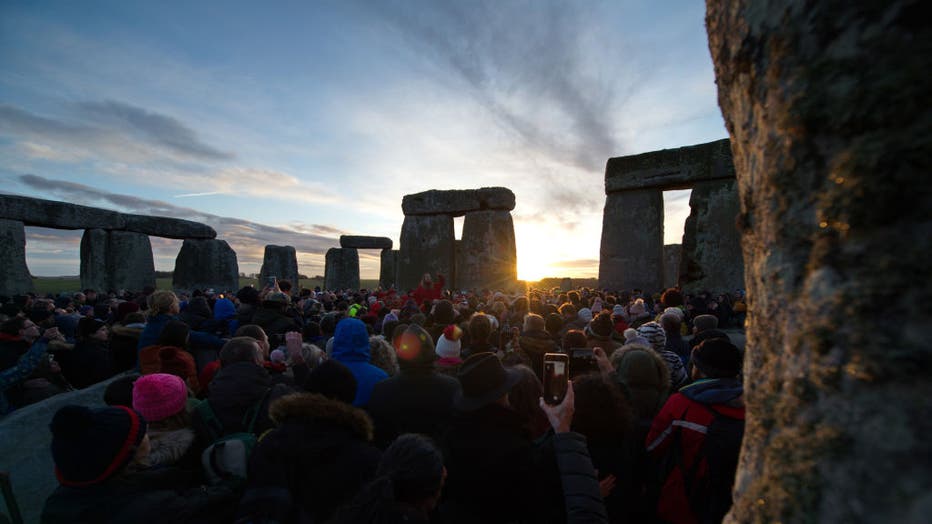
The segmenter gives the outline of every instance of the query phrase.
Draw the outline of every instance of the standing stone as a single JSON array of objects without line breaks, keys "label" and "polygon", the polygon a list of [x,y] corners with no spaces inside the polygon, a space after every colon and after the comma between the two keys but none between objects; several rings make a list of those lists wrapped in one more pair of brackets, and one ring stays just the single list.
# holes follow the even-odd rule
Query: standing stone
[{"label": "standing stone", "polygon": [[467,212],[464,220],[461,246],[459,250],[456,267],[456,288],[475,290],[484,288],[500,290],[513,290],[517,281],[517,261],[515,237],[513,223],[510,211],[492,211]]},{"label": "standing stone", "polygon": [[561,280],[561,283],[560,287],[561,291],[562,291],[566,292],[574,289],[573,284],[573,280],[570,278],[566,277]]},{"label": "standing stone", "polygon": [[663,250],[664,258],[664,277],[663,288],[678,287],[680,265],[682,253],[682,244],[670,244],[664,246]]},{"label": "standing stone", "polygon": [[398,257],[398,289],[406,291],[417,287],[424,273],[430,273],[435,278],[438,273],[448,278],[452,277],[454,266],[454,226],[452,216],[440,215],[425,215],[423,216],[406,216],[403,222],[400,241],[401,246]]},{"label": "standing stone", "polygon": [[263,263],[260,270],[260,285],[264,286],[269,276],[274,276],[279,280],[287,280],[293,284],[293,288],[297,290],[299,286],[298,278],[298,268],[295,248],[291,246],[266,245],[264,253]]},{"label": "standing stone", "polygon": [[749,413],[729,522],[907,523],[927,521],[932,503],[932,474],[929,436],[932,432],[932,351],[932,219],[932,146],[928,100],[932,99],[932,40],[924,2],[902,0],[878,2],[709,1],[706,21],[722,111],[731,139],[740,196],[742,237],[748,304],[744,399]]},{"label": "standing stone", "polygon": [[624,290],[640,289],[648,293],[659,292],[663,286],[663,205],[662,192],[657,189],[615,191],[607,195],[603,218],[599,271],[599,288],[615,290]]},{"label": "standing stone", "polygon": [[100,229],[88,229],[83,233],[80,248],[81,287],[85,289],[89,288],[104,292],[121,290],[140,291],[147,286],[154,287],[156,283],[155,272],[151,243],[148,236],[144,234],[124,231],[107,231]]},{"label": "standing stone", "polygon": [[177,257],[173,277],[173,286],[176,290],[189,292],[195,289],[213,289],[219,292],[235,292],[239,286],[239,272],[236,254],[225,240],[206,239],[204,240],[185,240]]},{"label": "standing stone", "polygon": [[398,250],[386,249],[381,250],[381,259],[379,283],[383,290],[386,290],[396,286],[397,276],[397,268]]},{"label": "standing stone", "polygon": [[326,252],[325,259],[325,289],[332,291],[347,289],[358,290],[360,286],[358,250],[353,248],[331,248]]},{"label": "standing stone", "polygon": [[684,291],[694,293],[708,290],[714,293],[731,292],[744,286],[744,267],[736,221],[739,211],[739,204],[736,182],[731,180],[698,183],[693,189],[690,198],[691,212],[685,223],[679,281]]},{"label": "standing stone", "polygon": [[26,242],[24,224],[20,221],[0,219],[0,269],[0,294],[10,296],[30,292],[34,289],[31,275],[26,264],[25,251]]}]

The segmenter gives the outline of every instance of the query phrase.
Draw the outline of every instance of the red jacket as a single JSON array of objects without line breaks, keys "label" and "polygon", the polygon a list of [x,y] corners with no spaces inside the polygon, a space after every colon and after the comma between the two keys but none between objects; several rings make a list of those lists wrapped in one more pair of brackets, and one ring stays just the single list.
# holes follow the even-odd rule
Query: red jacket
[{"label": "red jacket", "polygon": [[[739,381],[734,379],[704,379],[684,387],[669,398],[655,418],[646,439],[647,450],[651,457],[658,460],[673,452],[672,446],[678,432],[682,455],[682,466],[675,466],[663,481],[658,502],[657,515],[660,520],[672,523],[695,524],[699,521],[690,506],[684,483],[685,473],[692,468],[696,457],[703,445],[707,429],[715,417],[702,403],[729,418],[744,420],[745,412],[742,400],[743,390]],[[708,471],[704,458],[696,470],[696,479],[702,479]]]},{"label": "red jacket", "polygon": [[442,275],[438,275],[438,281],[433,284],[432,288],[428,289],[421,284],[411,295],[419,306],[426,300],[439,300],[442,296],[442,291],[446,281]]}]

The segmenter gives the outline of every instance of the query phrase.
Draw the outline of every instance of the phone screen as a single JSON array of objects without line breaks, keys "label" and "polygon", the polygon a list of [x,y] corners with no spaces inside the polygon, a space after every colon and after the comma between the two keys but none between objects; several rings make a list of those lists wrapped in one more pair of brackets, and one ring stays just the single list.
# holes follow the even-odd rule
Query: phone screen
[{"label": "phone screen", "polygon": [[568,375],[568,360],[565,355],[555,355],[562,358],[552,358],[548,353],[544,360],[544,400],[549,404],[559,404],[563,399],[567,391]]}]

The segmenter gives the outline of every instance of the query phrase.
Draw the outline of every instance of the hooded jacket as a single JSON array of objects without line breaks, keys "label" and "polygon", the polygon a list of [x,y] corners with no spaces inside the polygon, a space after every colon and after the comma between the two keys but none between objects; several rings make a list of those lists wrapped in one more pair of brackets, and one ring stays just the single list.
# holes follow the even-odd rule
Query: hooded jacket
[{"label": "hooded jacket", "polygon": [[332,358],[346,366],[357,380],[357,390],[353,405],[359,407],[368,405],[373,388],[376,383],[389,377],[385,371],[369,363],[370,359],[369,338],[368,332],[363,322],[353,318],[347,318],[342,320],[337,324],[332,347]]},{"label": "hooded jacket", "polygon": [[415,366],[402,363],[399,374],[378,383],[374,387],[368,409],[376,424],[376,442],[379,447],[385,448],[398,436],[404,433],[420,433],[438,440],[446,429],[452,414],[454,396],[460,388],[460,382],[452,377],[434,372],[430,364]]}]

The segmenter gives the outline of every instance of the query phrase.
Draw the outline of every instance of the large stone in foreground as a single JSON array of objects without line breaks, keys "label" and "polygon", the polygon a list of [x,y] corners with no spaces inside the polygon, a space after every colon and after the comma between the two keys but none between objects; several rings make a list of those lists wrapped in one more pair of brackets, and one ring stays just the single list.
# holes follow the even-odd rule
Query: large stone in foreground
[{"label": "large stone in foreground", "polygon": [[432,190],[403,196],[402,209],[406,216],[443,214],[454,216],[461,216],[470,211],[489,210],[513,210],[515,206],[515,195],[510,189],[502,187],[485,188],[465,190]]},{"label": "large stone in foreground", "polygon": [[685,223],[679,277],[679,282],[684,291],[693,293],[708,291],[714,293],[731,292],[744,286],[744,266],[736,220],[739,213],[739,205],[736,182],[731,180],[698,183],[692,190],[690,201],[691,212]]},{"label": "large stone in foreground", "polygon": [[398,250],[386,249],[382,249],[380,259],[381,257],[379,284],[383,289],[389,289],[396,286],[397,274],[397,270]]},{"label": "large stone in foreground", "polygon": [[747,407],[746,427],[735,487],[735,504],[726,523],[928,523],[932,501],[932,380],[932,263],[932,183],[932,122],[928,102],[932,97],[932,32],[929,28],[926,3],[913,0],[891,0],[882,2],[710,0],[706,19],[720,105],[732,143],[741,207],[740,219],[748,301],[744,400]]},{"label": "large stone in foreground", "polygon": [[25,235],[24,224],[19,221],[0,219],[0,295],[10,296],[33,291],[33,282],[26,263],[25,252]]},{"label": "large stone in foreground", "polygon": [[147,286],[155,287],[156,279],[151,245],[148,235],[124,231],[107,231],[99,229],[91,229],[85,231],[82,237],[80,248],[80,279],[82,289],[92,289],[103,292],[124,290],[140,291]]},{"label": "large stone in foreground", "polygon": [[458,249],[456,271],[456,289],[476,289],[513,290],[517,282],[517,261],[515,237],[512,217],[509,211],[480,211],[467,213],[464,220],[461,244]]},{"label": "large stone in foreground", "polygon": [[273,276],[280,280],[287,280],[292,283],[295,290],[298,288],[298,268],[296,256],[296,249],[292,246],[265,245],[263,263],[260,270],[259,286],[265,286],[267,281],[268,277]]},{"label": "large stone in foreground", "polygon": [[325,255],[325,279],[324,288],[332,291],[349,289],[354,290],[358,290],[360,286],[358,250],[350,248],[330,248]]},{"label": "large stone in foreground", "polygon": [[640,289],[648,293],[660,292],[663,287],[663,205],[662,192],[655,189],[615,192],[607,196],[604,210],[599,269],[599,287],[614,290],[627,290]]},{"label": "large stone in foreground", "polygon": [[239,274],[236,254],[225,240],[207,239],[205,240],[185,240],[176,259],[173,277],[173,289],[181,291],[191,291],[195,289],[213,289],[218,292],[235,292],[239,286],[238,276]]},{"label": "large stone in foreground", "polygon": [[392,249],[393,243],[391,239],[387,237],[366,236],[340,235],[340,246],[343,248],[370,249]]},{"label": "large stone in foreground", "polygon": [[432,216],[406,216],[403,222],[400,241],[401,247],[398,257],[398,289],[406,291],[417,287],[424,274],[429,272],[434,279],[438,273],[451,280],[453,276],[455,247],[454,242],[454,227],[452,215],[434,215]]}]

